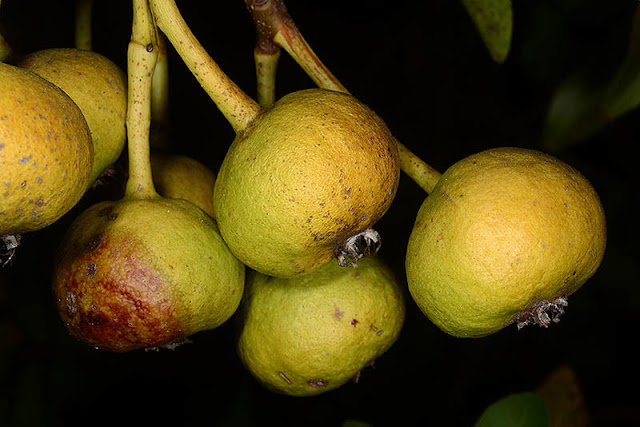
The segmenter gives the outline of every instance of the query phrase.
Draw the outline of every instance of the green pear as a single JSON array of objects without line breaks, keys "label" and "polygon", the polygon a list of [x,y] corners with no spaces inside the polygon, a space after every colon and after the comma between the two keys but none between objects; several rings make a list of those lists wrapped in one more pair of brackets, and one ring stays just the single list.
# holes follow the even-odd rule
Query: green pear
[{"label": "green pear", "polygon": [[69,95],[80,108],[88,123],[94,146],[95,158],[91,178],[91,183],[110,165],[116,161],[122,152],[126,138],[125,122],[127,105],[127,81],[125,73],[111,60],[96,52],[71,48],[51,48],[28,54],[19,61],[18,66],[32,71],[59,87]]},{"label": "green pear", "polygon": [[0,235],[20,234],[41,229],[55,222],[78,202],[88,187],[94,158],[94,152],[88,125],[81,111],[68,95],[56,86],[32,72],[0,62]]},{"label": "green pear", "polygon": [[98,203],[81,214],[70,227],[57,253],[53,278],[53,291],[58,311],[69,331],[80,340],[97,349],[118,352],[172,345],[199,331],[213,329],[227,320],[237,309],[243,293],[245,268],[230,252],[219,234],[212,218],[194,204],[185,200],[167,199],[156,196],[148,198],[126,198],[119,201]]},{"label": "green pear", "polygon": [[270,277],[256,272],[248,275],[245,294],[239,311],[240,329],[237,351],[243,363],[256,378],[269,389],[285,394],[301,396],[320,394],[339,387],[352,379],[357,379],[360,372],[390,348],[399,335],[404,321],[405,309],[402,289],[389,268],[378,257],[368,257],[359,262],[357,268],[343,268],[332,262],[310,274],[287,279]]}]

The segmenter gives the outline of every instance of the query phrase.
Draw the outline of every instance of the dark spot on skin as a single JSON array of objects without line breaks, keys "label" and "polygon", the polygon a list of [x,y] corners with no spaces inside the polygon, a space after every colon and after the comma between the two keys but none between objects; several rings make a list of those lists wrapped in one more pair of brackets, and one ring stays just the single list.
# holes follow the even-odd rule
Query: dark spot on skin
[{"label": "dark spot on skin", "polygon": [[146,47],[146,51],[150,53],[154,51],[153,50],[154,48],[152,43],[149,43]]},{"label": "dark spot on skin", "polygon": [[86,266],[85,271],[87,276],[91,277],[95,276],[97,269],[97,268],[96,264],[92,262]]},{"label": "dark spot on skin", "polygon": [[308,381],[308,383],[311,387],[318,388],[322,388],[327,386],[328,385],[328,381],[323,379],[312,379]]},{"label": "dark spot on skin", "polygon": [[99,217],[106,217],[112,213],[113,211],[113,206],[109,206],[100,210],[97,215]]},{"label": "dark spot on skin", "polygon": [[99,233],[91,238],[85,245],[85,249],[87,253],[91,253],[98,249],[100,246],[104,237],[103,233]]},{"label": "dark spot on skin", "polygon": [[350,323],[352,326],[356,327],[356,326],[359,322],[358,320],[354,318],[354,319],[351,320]]}]

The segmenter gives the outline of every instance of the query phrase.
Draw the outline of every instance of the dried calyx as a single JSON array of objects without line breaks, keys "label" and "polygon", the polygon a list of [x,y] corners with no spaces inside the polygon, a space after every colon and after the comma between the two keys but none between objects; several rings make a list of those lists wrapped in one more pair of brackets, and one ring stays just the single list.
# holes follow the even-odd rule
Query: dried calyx
[{"label": "dried calyx", "polygon": [[379,233],[370,227],[348,238],[341,244],[334,249],[334,256],[341,267],[357,267],[357,261],[361,259],[365,256],[374,255],[380,250],[382,242]]},{"label": "dried calyx", "polygon": [[0,235],[0,269],[10,263],[14,255],[17,248],[19,247],[21,238],[19,234],[9,234],[5,235]]},{"label": "dried calyx", "polygon": [[557,323],[560,321],[560,317],[564,314],[564,310],[568,305],[568,300],[564,295],[551,300],[544,300],[535,302],[526,310],[521,312],[514,318],[514,322],[516,323],[518,330],[530,324],[538,325],[547,328],[552,322]]}]

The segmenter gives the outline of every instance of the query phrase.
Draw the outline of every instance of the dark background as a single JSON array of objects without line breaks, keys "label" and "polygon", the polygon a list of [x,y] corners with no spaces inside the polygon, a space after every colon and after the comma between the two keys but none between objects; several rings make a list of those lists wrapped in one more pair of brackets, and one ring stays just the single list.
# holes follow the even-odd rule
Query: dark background
[{"label": "dark background", "polygon": [[[26,235],[11,265],[0,271],[0,425],[50,426],[101,425],[165,422],[187,425],[340,425],[345,419],[357,419],[378,426],[470,426],[488,404],[507,394],[534,389],[555,369],[566,364],[574,370],[594,425],[640,425],[637,355],[633,349],[640,306],[636,217],[631,174],[638,164],[633,152],[639,138],[638,112],[631,112],[583,142],[559,149],[545,144],[542,131],[547,108],[556,87],[573,72],[584,67],[604,80],[611,75],[625,54],[636,1],[558,0],[515,1],[513,47],[505,65],[493,63],[460,1],[374,0],[364,2],[287,0],[288,9],[312,47],[352,93],[384,118],[396,137],[440,172],[467,155],[492,147],[517,146],[546,150],[579,169],[592,183],[602,198],[608,221],[608,249],[600,269],[572,299],[562,322],[547,329],[529,327],[517,332],[515,325],[483,339],[456,339],[441,332],[425,318],[407,294],[407,321],[396,344],[361,375],[360,381],[313,398],[294,398],[265,391],[242,367],[235,353],[233,321],[192,337],[193,343],[171,351],[114,354],[96,351],[70,337],[59,320],[50,296],[50,261],[63,232],[75,215],[106,194],[90,194],[62,220],[43,230]],[[174,52],[170,51],[171,140],[177,153],[193,156],[216,171],[235,134]],[[253,60],[254,29],[242,0],[177,2],[196,36],[227,74],[252,96],[256,93]],[[73,45],[73,1],[3,0],[0,15],[1,29],[16,50],[23,52]],[[376,227],[385,240],[380,255],[391,264],[406,287],[403,268],[405,247],[418,209],[426,195],[404,174],[394,204]],[[131,21],[130,1],[95,1],[94,48],[124,68]],[[314,85],[284,52],[278,70],[278,95]]]}]

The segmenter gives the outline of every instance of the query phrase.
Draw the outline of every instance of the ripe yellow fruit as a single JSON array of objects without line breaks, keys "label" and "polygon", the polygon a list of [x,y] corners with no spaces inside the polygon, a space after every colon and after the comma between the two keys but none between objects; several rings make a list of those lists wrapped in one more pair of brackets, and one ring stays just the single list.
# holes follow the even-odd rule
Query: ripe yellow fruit
[{"label": "ripe yellow fruit", "polygon": [[218,173],[214,194],[215,215],[223,237],[234,254],[244,263],[253,269],[270,276],[289,277],[313,272],[331,260],[337,247],[347,239],[369,228],[381,218],[389,207],[395,195],[399,178],[398,152],[395,140],[381,118],[351,95],[320,89],[308,89],[288,94],[260,114],[237,136],[229,150]]},{"label": "ripe yellow fruit", "polygon": [[188,200],[202,209],[212,217],[214,217],[213,200],[213,194],[215,183],[215,175],[210,169],[200,162],[192,158],[181,155],[173,155],[154,153],[151,157],[151,165],[154,185],[158,193],[164,197]]},{"label": "ripe yellow fruit", "polygon": [[19,234],[37,230],[51,224],[72,208],[80,199],[88,187],[94,154],[90,133],[86,120],[77,105],[61,89],[32,72],[0,62],[0,234]]},{"label": "ripe yellow fruit", "polygon": [[247,278],[246,290],[240,310],[241,331],[238,344],[240,358],[253,375],[267,387],[275,391],[291,395],[315,395],[337,388],[358,375],[360,371],[385,352],[397,339],[404,320],[405,308],[402,291],[390,270],[378,258],[370,257],[359,261],[357,268],[339,267],[335,261],[308,275],[287,279],[269,277],[255,272]]},{"label": "ripe yellow fruit", "polygon": [[20,60],[18,66],[34,72],[59,87],[73,99],[85,116],[91,132],[95,156],[91,179],[91,183],[110,165],[116,161],[122,152],[126,139],[127,79],[125,73],[111,60],[96,52],[71,48],[52,48],[31,53]]},{"label": "ripe yellow fruit", "polygon": [[568,297],[595,273],[603,257],[606,241],[606,227],[603,208],[594,188],[577,170],[553,157],[538,151],[516,148],[501,148],[484,151],[461,160],[447,170],[420,209],[407,247],[406,270],[410,292],[420,309],[443,331],[458,337],[477,337],[489,335],[512,323],[521,327],[530,323],[547,326],[564,312]]}]

